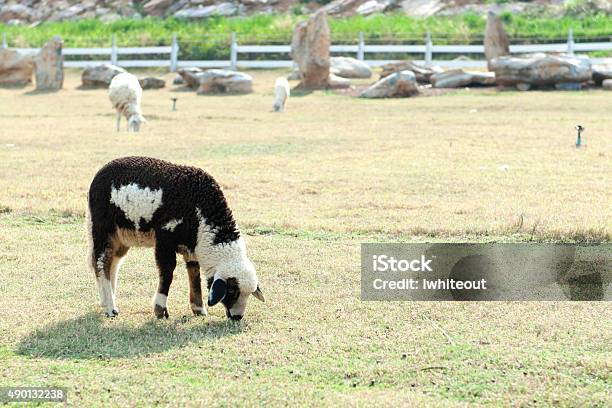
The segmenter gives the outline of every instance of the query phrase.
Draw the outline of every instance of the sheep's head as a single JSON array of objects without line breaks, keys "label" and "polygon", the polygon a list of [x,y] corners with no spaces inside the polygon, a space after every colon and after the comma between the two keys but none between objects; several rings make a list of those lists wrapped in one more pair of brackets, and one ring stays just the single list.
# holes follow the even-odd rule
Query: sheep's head
[{"label": "sheep's head", "polygon": [[146,122],[145,118],[142,115],[138,114],[134,114],[129,117],[128,122],[128,131],[135,132],[139,132],[140,126],[141,124]]},{"label": "sheep's head", "polygon": [[208,301],[208,305],[212,306],[220,302],[224,305],[227,317],[233,320],[240,320],[244,315],[249,296],[252,295],[262,302],[266,301],[259,287],[254,265],[248,259],[244,259],[240,262],[231,262],[223,263],[217,266],[213,277],[208,279],[209,294]]}]

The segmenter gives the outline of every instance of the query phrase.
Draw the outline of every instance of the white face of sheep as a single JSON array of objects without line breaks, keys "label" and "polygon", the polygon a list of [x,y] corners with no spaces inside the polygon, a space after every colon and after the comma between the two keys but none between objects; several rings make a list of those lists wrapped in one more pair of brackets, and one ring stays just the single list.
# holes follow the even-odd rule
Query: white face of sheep
[{"label": "white face of sheep", "polygon": [[132,115],[128,120],[128,130],[132,132],[139,132],[141,123],[145,122],[144,118],[142,116],[136,115]]},{"label": "white face of sheep", "polygon": [[260,301],[265,302],[265,299],[259,287],[254,265],[248,259],[238,264],[222,264],[217,266],[214,277],[209,282],[209,292],[208,305],[213,306],[220,302],[225,306],[227,318],[234,320],[241,320],[244,315],[249,296],[252,295]]}]

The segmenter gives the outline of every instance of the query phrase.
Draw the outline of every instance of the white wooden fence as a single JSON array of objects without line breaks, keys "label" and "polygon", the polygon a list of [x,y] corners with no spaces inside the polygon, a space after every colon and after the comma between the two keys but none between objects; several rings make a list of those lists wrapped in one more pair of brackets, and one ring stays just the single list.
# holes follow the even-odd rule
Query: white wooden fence
[{"label": "white wooden fence", "polygon": [[[174,35],[170,46],[144,47],[117,47],[114,34],[111,43],[111,47],[103,48],[63,48],[64,56],[105,56],[100,60],[71,60],[63,62],[66,67],[82,68],[87,66],[109,62],[124,67],[166,67],[173,73],[177,68],[191,66],[210,68],[290,68],[294,63],[290,60],[253,60],[239,59],[240,54],[290,54],[291,45],[239,45],[235,33],[231,33],[230,60],[179,61],[179,43]],[[379,66],[397,60],[387,59],[368,59],[366,54],[422,54],[424,59],[415,61],[428,65],[435,65],[452,68],[477,68],[486,67],[486,60],[433,60],[433,54],[484,54],[484,45],[434,45],[428,32],[424,44],[420,45],[367,45],[361,32],[356,45],[332,45],[329,52],[339,55],[352,55],[371,66]],[[555,52],[573,54],[577,52],[604,51],[612,50],[612,41],[602,42],[575,43],[571,29],[567,41],[558,43],[514,45],[510,46],[510,53]],[[144,55],[167,55],[167,59],[120,59],[124,55]],[[610,62],[610,58],[591,58],[592,63]],[[6,34],[3,34],[2,47],[7,48]],[[37,52],[39,49],[19,49],[25,51]]]}]

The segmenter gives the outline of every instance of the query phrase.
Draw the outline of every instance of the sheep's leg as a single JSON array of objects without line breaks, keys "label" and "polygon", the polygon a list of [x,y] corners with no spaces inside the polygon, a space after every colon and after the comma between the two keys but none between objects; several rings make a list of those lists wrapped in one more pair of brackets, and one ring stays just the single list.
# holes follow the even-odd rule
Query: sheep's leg
[{"label": "sheep's leg", "polygon": [[200,270],[199,263],[191,261],[187,263],[187,269],[189,278],[190,290],[190,304],[193,314],[197,316],[200,315],[206,315],[207,311],[203,304],[202,295],[201,283]]},{"label": "sheep's leg", "polygon": [[[110,269],[110,278],[112,290],[113,297],[116,302],[117,296],[117,287],[118,275],[119,269],[127,252],[128,252],[129,248],[119,244],[114,247],[113,257]],[[115,309],[117,311],[119,310]]]},{"label": "sheep's leg", "polygon": [[163,242],[158,241],[155,251],[156,260],[159,273],[159,284],[157,292],[154,299],[154,312],[157,318],[168,318],[167,301],[170,286],[172,282],[174,270],[176,266],[176,249],[169,246],[163,245]]},{"label": "sheep's leg", "polygon": [[101,304],[107,316],[113,317],[119,314],[116,306],[116,300],[111,279],[112,275],[110,271],[114,268],[118,267],[118,261],[115,256],[113,248],[109,237],[110,235],[91,227],[90,230],[90,237],[92,250],[90,256],[90,265],[93,269],[95,273]]},{"label": "sheep's leg", "polygon": [[118,110],[117,112],[116,123],[116,129],[118,133],[120,130],[120,126],[121,114]]}]

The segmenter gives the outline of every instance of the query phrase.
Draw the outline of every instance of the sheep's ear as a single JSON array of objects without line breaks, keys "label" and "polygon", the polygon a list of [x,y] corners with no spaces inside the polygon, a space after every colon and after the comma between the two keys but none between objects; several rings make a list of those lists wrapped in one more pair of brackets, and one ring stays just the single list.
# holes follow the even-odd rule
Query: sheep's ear
[{"label": "sheep's ear", "polygon": [[252,293],[254,297],[261,301],[261,302],[265,302],[265,300],[264,296],[259,287],[260,286],[257,286],[257,290]]},{"label": "sheep's ear", "polygon": [[227,288],[226,282],[222,279],[216,279],[213,283],[210,290],[208,300],[208,305],[213,306],[220,302],[226,296]]}]

